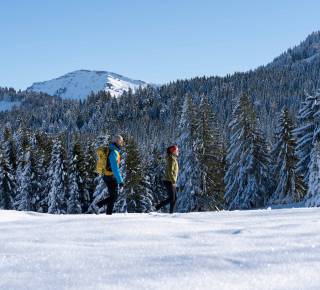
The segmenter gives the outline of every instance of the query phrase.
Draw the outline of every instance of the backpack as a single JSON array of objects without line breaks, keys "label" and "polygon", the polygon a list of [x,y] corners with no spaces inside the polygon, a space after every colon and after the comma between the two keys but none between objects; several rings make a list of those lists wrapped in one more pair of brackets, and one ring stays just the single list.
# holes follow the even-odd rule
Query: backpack
[{"label": "backpack", "polygon": [[107,147],[99,147],[96,152],[98,158],[96,164],[96,172],[100,175],[105,175],[107,167],[109,152],[109,148]]}]

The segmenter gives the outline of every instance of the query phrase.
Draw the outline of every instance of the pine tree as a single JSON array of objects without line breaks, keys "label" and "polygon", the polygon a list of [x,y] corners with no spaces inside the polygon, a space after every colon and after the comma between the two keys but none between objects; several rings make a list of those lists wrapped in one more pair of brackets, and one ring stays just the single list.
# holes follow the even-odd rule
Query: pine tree
[{"label": "pine tree", "polygon": [[153,188],[151,182],[151,178],[149,174],[145,174],[143,179],[141,183],[141,193],[142,191],[141,197],[139,203],[139,210],[138,212],[146,213],[152,211],[153,209],[154,200],[153,197],[153,191],[152,193]]},{"label": "pine tree", "polygon": [[196,128],[196,116],[197,114],[195,106],[192,101],[191,95],[187,95],[184,100],[178,131],[178,138],[177,143],[181,152],[179,159],[179,166],[180,170],[177,185],[179,189],[176,208],[178,212],[187,212],[196,209],[196,197],[201,191],[197,178],[199,170],[199,165],[196,157],[195,150]]},{"label": "pine tree", "polygon": [[9,143],[7,143],[6,147],[9,148],[6,150],[9,150],[9,163],[11,164],[13,171],[14,172],[15,172],[17,164],[17,155],[15,143],[13,139],[12,132],[7,126],[4,131],[4,141]]},{"label": "pine tree", "polygon": [[38,181],[40,184],[40,191],[37,197],[36,208],[37,206],[37,211],[42,212],[48,212],[48,206],[49,194],[51,187],[49,180],[50,174],[49,170],[51,158],[52,149],[53,145],[53,141],[48,135],[43,132],[35,132],[35,140],[36,145],[35,149],[37,153],[36,162],[36,169],[38,177]]},{"label": "pine tree", "polygon": [[305,198],[306,204],[306,206],[313,207],[319,207],[320,205],[320,142],[316,142],[312,150],[311,155],[311,161],[309,170],[310,174],[309,175],[308,190],[307,194]]},{"label": "pine tree", "polygon": [[146,186],[149,182],[148,176],[146,177],[144,165],[136,143],[133,138],[128,138],[126,149],[126,158],[125,169],[126,175],[124,193],[127,198],[127,206],[128,212],[146,212],[150,211],[153,203],[151,193],[147,186]]},{"label": "pine tree", "polygon": [[320,99],[320,95],[316,94],[315,96],[308,96],[302,104],[302,107],[299,111],[298,116],[298,120],[299,126],[294,132],[297,139],[297,145],[296,149],[297,153],[297,156],[299,160],[297,164],[297,173],[302,176],[303,176],[305,184],[308,184],[309,179],[309,175],[310,157],[314,142],[315,124],[315,114],[319,109]]},{"label": "pine tree", "polygon": [[65,203],[65,179],[66,173],[63,155],[63,150],[61,141],[57,137],[54,141],[49,169],[49,178],[48,182],[50,185],[50,190],[48,196],[48,213],[59,214],[65,213],[66,208]]},{"label": "pine tree", "polygon": [[78,214],[82,212],[81,206],[79,188],[79,184],[81,184],[81,180],[79,174],[79,172],[77,167],[78,159],[77,161],[78,155],[74,154],[73,155],[73,160],[72,158],[71,163],[69,166],[69,184],[68,188],[69,192],[69,198],[67,204],[67,213],[72,214]]},{"label": "pine tree", "polygon": [[268,195],[268,188],[267,184],[269,171],[269,158],[266,144],[261,133],[258,129],[256,116],[251,103],[247,95],[242,94],[239,99],[233,113],[233,118],[229,125],[231,132],[231,137],[227,157],[228,168],[225,177],[226,190],[225,195],[228,209],[248,209],[263,206]]},{"label": "pine tree", "polygon": [[166,191],[163,185],[163,180],[165,169],[165,159],[163,158],[158,150],[156,150],[156,151],[152,153],[152,157],[150,163],[148,167],[148,174],[150,177],[150,183],[152,188],[152,192],[154,203],[157,204],[168,196],[165,195],[167,195]]},{"label": "pine tree", "polygon": [[8,141],[0,143],[0,200],[0,208],[5,209],[13,209],[13,200],[16,194],[16,185],[12,165],[10,162],[10,147]]},{"label": "pine tree", "polygon": [[47,182],[47,166],[45,162],[45,155],[41,148],[37,142],[36,141],[32,149],[32,156],[31,162],[35,171],[35,178],[37,183],[37,187],[35,193],[35,210],[38,212],[47,212],[47,196],[45,191]]},{"label": "pine tree", "polygon": [[[85,150],[84,156],[85,156],[84,160],[84,164],[85,170],[84,169],[85,176],[85,180],[84,185],[85,183],[85,188],[88,194],[88,198],[90,202],[91,203],[93,199],[93,194],[95,190],[95,179],[96,175],[95,170],[96,161],[95,157],[95,153],[93,145],[89,140],[85,148]],[[88,207],[89,209],[88,205],[82,209],[84,213]]]},{"label": "pine tree", "polygon": [[16,196],[19,196],[20,194],[19,190],[23,187],[23,180],[22,182],[23,172],[26,164],[26,154],[27,152],[30,148],[30,139],[31,141],[30,133],[24,128],[19,128],[17,138],[17,159],[15,177],[16,175],[16,188],[17,186]]},{"label": "pine tree", "polygon": [[69,195],[68,204],[68,213],[81,213],[83,208],[83,212],[87,211],[90,203],[90,199],[88,191],[85,183],[87,174],[85,170],[85,166],[84,155],[82,151],[81,145],[77,137],[74,143],[71,155],[71,158],[69,166],[69,176],[68,197]]},{"label": "pine tree", "polygon": [[202,99],[201,105],[198,114],[198,118],[196,125],[195,151],[199,166],[198,167],[198,184],[200,184],[201,191],[197,194],[197,210],[203,211],[204,210],[218,210],[223,208],[224,180],[224,154],[222,141],[222,137],[219,132],[219,127],[215,116],[212,110],[207,96],[205,95]]},{"label": "pine tree", "polygon": [[32,152],[30,148],[26,149],[24,164],[21,177],[17,195],[15,201],[15,206],[17,210],[24,211],[36,211],[36,195],[39,191],[39,185],[36,179],[36,174],[33,161]]},{"label": "pine tree", "polygon": [[297,202],[301,200],[304,197],[306,189],[301,176],[296,173],[297,162],[298,160],[295,153],[296,145],[296,141],[293,135],[294,126],[287,109],[283,109],[283,110],[278,118],[278,125],[276,129],[275,142],[272,152],[274,168],[273,169],[273,179],[275,183],[275,190],[271,198],[270,202],[276,204],[283,204]]}]

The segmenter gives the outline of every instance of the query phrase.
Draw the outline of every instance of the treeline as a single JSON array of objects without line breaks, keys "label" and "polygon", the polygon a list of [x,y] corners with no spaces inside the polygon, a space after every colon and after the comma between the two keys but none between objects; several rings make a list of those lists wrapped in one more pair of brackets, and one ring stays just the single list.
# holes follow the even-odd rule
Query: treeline
[{"label": "treeline", "polygon": [[[230,137],[228,142],[222,125],[216,116],[206,95],[199,96],[200,103],[196,105],[191,95],[187,95],[180,109],[175,141],[181,149],[177,210],[181,212],[198,211],[210,211],[224,209],[251,209],[273,204],[291,204],[302,202],[309,206],[320,206],[320,93],[305,98],[297,117],[300,126],[296,126],[288,109],[284,108],[277,117],[277,124],[274,136],[270,142],[263,131],[251,100],[247,94],[241,94],[235,103],[232,115],[232,119],[229,123]],[[89,135],[81,135],[66,131],[62,134],[50,134],[39,131],[33,133],[29,130],[21,128],[14,132],[7,126],[2,137],[0,149],[0,208],[53,213],[57,214],[66,213],[93,213],[92,206],[107,194],[107,190],[102,179],[95,174],[96,148],[109,144],[109,134],[104,134],[94,138]],[[139,141],[124,132],[126,143],[122,156],[122,170],[125,181],[124,192],[120,194],[115,208],[117,212],[150,212],[165,193],[161,183],[165,162],[163,154],[165,146],[161,150],[145,151]]]}]

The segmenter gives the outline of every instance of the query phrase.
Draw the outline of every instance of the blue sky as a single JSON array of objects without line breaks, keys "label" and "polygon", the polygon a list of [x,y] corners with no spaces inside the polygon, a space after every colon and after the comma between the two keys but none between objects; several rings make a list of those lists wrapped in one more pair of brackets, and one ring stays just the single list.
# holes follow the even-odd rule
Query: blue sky
[{"label": "blue sky", "polygon": [[236,0],[213,1],[203,0],[80,0],[54,0],[50,1],[36,0],[0,0],[0,7],[0,86],[9,86],[24,89],[36,81],[48,80],[74,70],[81,69],[104,70],[115,72],[130,77],[156,83],[162,83],[177,79],[206,75],[223,75],[237,71],[244,71],[269,62],[288,48],[298,44],[312,32],[320,29],[320,1],[312,0],[270,0],[266,1]]}]

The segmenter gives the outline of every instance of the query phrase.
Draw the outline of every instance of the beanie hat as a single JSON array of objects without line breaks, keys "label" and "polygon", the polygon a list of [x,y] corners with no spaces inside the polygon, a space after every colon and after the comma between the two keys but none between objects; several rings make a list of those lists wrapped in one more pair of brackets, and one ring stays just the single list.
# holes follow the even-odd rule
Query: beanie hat
[{"label": "beanie hat", "polygon": [[179,148],[175,145],[173,145],[167,148],[167,153],[170,154],[171,154],[177,150]]}]

